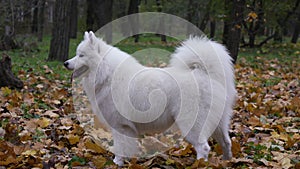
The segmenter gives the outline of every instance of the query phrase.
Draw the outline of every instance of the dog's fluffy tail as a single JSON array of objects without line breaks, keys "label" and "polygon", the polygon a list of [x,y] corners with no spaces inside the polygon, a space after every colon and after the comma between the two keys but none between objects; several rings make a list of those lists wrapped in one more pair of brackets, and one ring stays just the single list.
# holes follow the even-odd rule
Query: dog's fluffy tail
[{"label": "dog's fluffy tail", "polygon": [[[215,80],[222,84],[227,90],[229,96],[234,97],[235,93],[234,80],[234,74],[232,60],[224,46],[216,42],[212,41],[205,37],[191,37],[182,43],[182,45],[177,48],[171,58],[170,65],[174,67],[193,70],[194,69],[199,69],[207,73],[210,78]],[[231,97],[232,103],[234,98]]]}]

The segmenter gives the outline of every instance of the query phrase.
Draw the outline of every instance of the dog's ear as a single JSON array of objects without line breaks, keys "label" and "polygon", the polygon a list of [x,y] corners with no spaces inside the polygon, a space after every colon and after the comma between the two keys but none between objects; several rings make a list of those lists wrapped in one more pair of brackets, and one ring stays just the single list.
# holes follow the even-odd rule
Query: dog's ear
[{"label": "dog's ear", "polygon": [[100,53],[100,44],[98,43],[97,42],[98,39],[97,38],[93,32],[91,30],[88,34],[90,43],[92,45],[98,50],[98,53]]},{"label": "dog's ear", "polygon": [[95,44],[97,39],[95,35],[91,30],[89,33],[89,39],[91,44]]},{"label": "dog's ear", "polygon": [[86,31],[84,34],[84,40],[87,40],[89,36],[88,32]]}]

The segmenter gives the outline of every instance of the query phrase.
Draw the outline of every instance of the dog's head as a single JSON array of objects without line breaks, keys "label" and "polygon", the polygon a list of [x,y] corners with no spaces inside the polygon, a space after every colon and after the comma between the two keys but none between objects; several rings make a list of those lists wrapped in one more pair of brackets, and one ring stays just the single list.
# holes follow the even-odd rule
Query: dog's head
[{"label": "dog's head", "polygon": [[100,53],[100,42],[101,40],[97,38],[93,32],[85,32],[84,35],[84,39],[78,46],[76,52],[76,56],[64,62],[64,66],[68,69],[70,70],[74,70],[72,77],[73,78],[83,77],[87,75],[91,70],[96,68],[101,56]]}]

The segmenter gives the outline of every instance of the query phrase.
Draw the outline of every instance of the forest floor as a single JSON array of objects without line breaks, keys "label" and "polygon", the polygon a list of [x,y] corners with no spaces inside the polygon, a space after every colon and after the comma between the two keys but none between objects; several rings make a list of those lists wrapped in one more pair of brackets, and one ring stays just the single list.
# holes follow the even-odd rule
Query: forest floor
[{"label": "forest floor", "polygon": [[[230,134],[233,143],[232,150],[234,157],[230,162],[221,160],[221,148],[213,139],[209,141],[212,148],[208,162],[201,160],[195,160],[196,155],[194,149],[189,145],[185,143],[177,147],[172,148],[163,154],[144,159],[133,159],[126,162],[124,168],[229,168],[300,168],[300,57],[300,43],[296,44],[284,43],[280,44],[268,44],[260,49],[241,49],[237,64],[235,65],[236,85],[238,92],[238,98],[232,119]],[[72,85],[70,81],[71,72],[67,71],[60,62],[46,62],[49,45],[49,40],[29,49],[18,50],[6,52],[12,57],[13,71],[24,83],[24,88],[20,90],[14,90],[4,87],[0,89],[0,169],[15,168],[118,168],[112,162],[113,154],[103,149],[93,132],[85,130],[82,122],[78,120],[74,105],[72,94]],[[146,41],[136,44],[130,41],[126,41],[117,46],[130,53],[148,47],[160,47],[172,51],[175,44],[171,43],[160,44],[154,41]],[[144,58],[140,60],[143,64],[150,66],[164,66],[168,58]],[[79,41],[74,39],[71,43],[70,55],[75,54],[75,47]]]}]

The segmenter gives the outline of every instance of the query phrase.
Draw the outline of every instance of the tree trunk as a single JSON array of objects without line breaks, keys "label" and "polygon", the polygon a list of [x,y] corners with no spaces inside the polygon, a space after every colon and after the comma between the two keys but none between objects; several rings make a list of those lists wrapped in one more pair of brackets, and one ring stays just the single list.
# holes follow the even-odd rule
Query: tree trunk
[{"label": "tree trunk", "polygon": [[299,12],[296,23],[295,22],[295,26],[293,34],[291,41],[293,43],[297,43],[298,38],[300,33],[300,12]]},{"label": "tree trunk", "polygon": [[[127,2],[123,0],[115,0],[114,2],[114,6],[118,9],[120,9],[116,11],[116,15],[118,19],[119,18],[124,17],[127,13]],[[121,32],[123,36],[127,36],[128,34],[127,23],[125,22],[124,21],[121,25]]]},{"label": "tree trunk", "polygon": [[212,38],[213,39],[215,35],[216,27],[216,22],[214,18],[213,17],[210,21],[210,38]]},{"label": "tree trunk", "polygon": [[6,25],[4,27],[5,30],[3,35],[1,36],[0,43],[0,50],[9,50],[18,48],[19,46],[14,37],[14,34],[12,29],[10,25],[8,24],[10,23],[5,23]]},{"label": "tree trunk", "polygon": [[[97,29],[99,29],[103,27],[103,26],[112,21],[112,14],[113,0],[97,0],[99,5],[98,7],[94,9],[95,15],[96,13]],[[111,43],[112,41],[112,28],[109,28],[109,29],[105,31],[105,36],[104,40],[108,43]]]},{"label": "tree trunk", "polygon": [[77,31],[78,15],[78,0],[72,0],[71,7],[71,12],[70,16],[71,14],[70,25],[70,38],[72,38],[76,39],[77,37]]},{"label": "tree trunk", "polygon": [[38,12],[39,14],[38,1],[40,0],[34,0],[33,3],[34,8],[33,10],[33,14],[31,28],[31,33],[37,33],[38,31]]},{"label": "tree trunk", "polygon": [[283,31],[281,26],[278,26],[275,28],[274,41],[281,43],[283,40]]},{"label": "tree trunk", "polygon": [[[112,21],[112,9],[113,1],[111,0],[87,0],[88,5],[87,14],[87,30],[96,32],[97,30],[101,28],[108,23]],[[109,43],[112,41],[112,32],[111,28],[107,30],[106,31],[104,40]]]},{"label": "tree trunk", "polygon": [[42,42],[43,38],[44,24],[45,12],[44,14],[45,8],[45,0],[39,0],[38,5],[39,6],[38,13],[38,33],[37,31],[38,41],[41,42]]},{"label": "tree trunk", "polygon": [[230,14],[231,6],[229,5],[230,1],[231,0],[226,0],[224,1],[225,5],[224,3],[224,8],[225,12],[228,17],[224,19],[223,33],[222,40],[223,44],[225,44],[226,46],[228,39],[229,33],[230,19],[232,18],[229,18]]},{"label": "tree trunk", "polygon": [[13,75],[11,68],[12,70],[11,60],[9,56],[5,54],[2,55],[2,60],[0,62],[0,87],[4,87],[6,86],[10,88],[19,88],[19,89],[23,88],[23,82],[18,78]]},{"label": "tree trunk", "polygon": [[210,16],[210,9],[209,11],[210,3],[211,2],[210,0],[207,6],[207,10],[206,13],[205,13],[203,18],[199,26],[199,29],[204,32],[206,28],[206,26],[209,20]]},{"label": "tree trunk", "polygon": [[228,13],[228,17],[230,17],[225,20],[224,24],[223,41],[228,49],[231,56],[233,60],[233,63],[235,63],[237,59],[239,49],[239,45],[241,37],[241,28],[243,19],[243,15],[245,3],[245,0],[226,0],[225,2],[226,12]]},{"label": "tree trunk", "polygon": [[[134,17],[134,19],[129,21],[129,26],[135,40],[133,40],[137,43],[139,39],[138,31],[139,29],[138,24],[139,26],[138,16]],[[139,11],[138,7],[139,5],[139,0],[130,0],[129,5],[128,11],[128,15],[138,13]]]},{"label": "tree trunk", "polygon": [[55,60],[64,61],[68,58],[69,44],[70,39],[69,35],[70,27],[70,22],[71,4],[72,0],[56,0],[55,4],[54,21],[52,31],[52,36],[49,55],[47,60]]},{"label": "tree trunk", "polygon": [[249,37],[249,46],[250,48],[254,48],[255,46],[255,42],[256,34],[254,32],[250,32],[248,33]]},{"label": "tree trunk", "polygon": [[93,25],[94,26],[95,19],[94,16],[95,18],[93,11],[93,0],[87,0],[87,11],[86,26],[86,30],[89,31],[94,31]]},{"label": "tree trunk", "polygon": [[298,1],[295,1],[295,4],[291,10],[286,12],[286,16],[283,18],[281,18],[281,17],[277,19],[278,26],[275,28],[275,32],[274,41],[281,42],[283,41],[283,38],[284,30],[289,19],[296,11],[297,10],[299,5],[300,5],[300,0],[296,0]]},{"label": "tree trunk", "polygon": [[264,33],[263,32],[264,16],[263,5],[263,1],[261,0],[255,0],[257,1],[253,1],[251,6],[247,7],[254,11],[258,10],[257,11],[257,17],[255,18],[251,16],[248,17],[247,21],[242,21],[244,28],[247,32],[249,39],[248,43],[247,44],[244,40],[244,46],[250,46],[248,47],[253,48],[257,45],[255,44],[256,36],[256,35]]},{"label": "tree trunk", "polygon": [[[164,24],[165,22],[163,17],[161,17],[159,21],[159,25],[158,30],[159,28],[158,32],[161,32],[160,37],[161,37],[161,41],[164,42],[166,42],[167,41],[165,33],[165,24]],[[162,6],[161,2],[162,4],[161,0],[156,0],[157,10],[157,12],[162,12]]]},{"label": "tree trunk", "polygon": [[6,50],[17,49],[19,46],[16,41],[13,35],[9,35],[6,34],[2,35],[2,36],[0,40],[0,50]]}]

